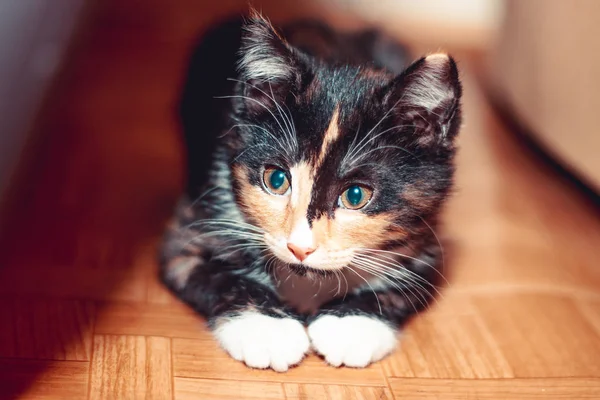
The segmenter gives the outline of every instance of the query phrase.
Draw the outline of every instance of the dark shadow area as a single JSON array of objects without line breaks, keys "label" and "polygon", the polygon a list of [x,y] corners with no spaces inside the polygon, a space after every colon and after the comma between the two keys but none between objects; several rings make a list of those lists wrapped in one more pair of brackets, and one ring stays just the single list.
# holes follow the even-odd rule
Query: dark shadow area
[{"label": "dark shadow area", "polygon": [[[173,2],[154,2],[146,9],[140,9],[140,2],[98,1],[79,31],[74,45],[41,110],[8,201],[0,235],[0,398],[15,398],[37,384],[72,389],[64,398],[77,398],[89,389],[95,323],[111,301],[145,303],[151,297],[146,283],[157,279],[156,248],[177,198],[183,189],[185,152],[182,142],[180,122],[194,130],[203,129],[206,121],[179,121],[178,107],[189,62],[200,64],[200,74],[223,74],[215,65],[190,59],[197,38],[211,25],[245,9],[248,2],[233,0],[220,3],[186,2],[188,9]],[[262,10],[275,20],[297,15],[319,14],[314,4],[272,1],[261,1]],[[451,267],[456,251],[452,243],[441,237],[444,250],[444,263],[440,272],[445,279],[451,280]],[[441,276],[432,272],[431,280],[443,291],[445,284]],[[39,382],[40,374],[49,370],[55,380]],[[198,160],[197,170],[206,169],[206,159]],[[389,61],[393,63],[408,56],[402,52]],[[326,19],[345,19],[341,15],[321,16]],[[379,50],[386,53],[389,43],[382,42]],[[367,34],[356,40],[373,40]]]},{"label": "dark shadow area", "polygon": [[[194,41],[207,27],[229,15],[237,15],[248,6],[245,1],[227,1],[221,4],[196,3],[188,9],[166,2],[156,3],[141,12],[137,3],[115,1],[97,2],[77,34],[76,41],[40,112],[7,201],[0,233],[0,335],[0,398],[16,398],[36,383],[62,386],[71,381],[88,382],[95,319],[104,312],[106,302],[111,300],[145,302],[147,297],[146,281],[156,279],[156,263],[153,256],[175,202],[183,188],[184,153],[176,109]],[[276,18],[313,10],[290,2],[260,1],[263,10]],[[65,380],[39,383],[38,378],[43,371],[57,368],[51,360],[64,361],[65,371],[57,374]],[[190,13],[195,16],[186,25],[178,22]]]}]

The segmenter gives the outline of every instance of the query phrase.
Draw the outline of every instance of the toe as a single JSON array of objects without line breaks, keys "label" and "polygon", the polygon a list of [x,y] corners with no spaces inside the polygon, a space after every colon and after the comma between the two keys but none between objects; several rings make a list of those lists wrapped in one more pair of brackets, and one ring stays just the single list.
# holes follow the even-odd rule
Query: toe
[{"label": "toe", "polygon": [[[292,352],[290,348],[285,348],[281,346],[275,346],[277,347],[270,348],[269,351],[270,365],[272,369],[279,372],[283,372],[287,371],[289,367],[294,363],[292,360]],[[289,343],[291,347],[294,343]]]},{"label": "toe", "polygon": [[265,349],[250,345],[244,348],[244,362],[249,366],[255,368],[264,369],[270,367],[270,358],[269,354]]},{"label": "toe", "polygon": [[351,367],[359,368],[366,367],[371,361],[372,351],[370,346],[358,345],[350,351],[346,352],[344,357],[343,362],[346,366]]},{"label": "toe", "polygon": [[273,370],[277,372],[285,372],[289,369],[289,364],[285,361],[280,359],[272,359],[270,365]]},{"label": "toe", "polygon": [[329,364],[335,367],[340,367],[342,364],[342,356],[339,354],[328,354],[325,358],[325,359],[327,362]]},{"label": "toe", "polygon": [[342,366],[343,362],[346,345],[343,341],[334,342],[330,341],[322,344],[323,346],[316,349],[318,353],[324,356],[327,363],[333,366],[337,367]]}]

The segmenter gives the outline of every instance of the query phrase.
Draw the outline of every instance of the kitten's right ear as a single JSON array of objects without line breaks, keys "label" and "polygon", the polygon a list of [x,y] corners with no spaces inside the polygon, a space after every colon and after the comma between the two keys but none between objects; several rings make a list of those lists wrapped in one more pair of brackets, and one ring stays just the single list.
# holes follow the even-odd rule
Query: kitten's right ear
[{"label": "kitten's right ear", "polygon": [[243,26],[242,43],[238,68],[241,78],[249,81],[270,82],[293,79],[295,63],[292,50],[286,41],[282,38],[269,21],[255,10],[251,10],[249,18]]},{"label": "kitten's right ear", "polygon": [[456,64],[452,57],[446,54],[434,54],[422,58],[408,67],[406,71],[397,78],[387,99],[387,105],[396,110],[396,115],[400,123],[414,126],[415,144],[428,147],[438,145],[450,148],[459,128],[461,121],[461,103],[462,89]]}]

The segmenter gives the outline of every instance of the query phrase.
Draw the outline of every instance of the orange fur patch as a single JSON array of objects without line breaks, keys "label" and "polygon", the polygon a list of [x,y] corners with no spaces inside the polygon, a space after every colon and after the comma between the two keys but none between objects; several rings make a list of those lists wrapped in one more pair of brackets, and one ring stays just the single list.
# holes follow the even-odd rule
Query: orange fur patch
[{"label": "orange fur patch", "polygon": [[418,181],[413,184],[407,185],[403,190],[402,194],[402,198],[409,203],[413,207],[418,210],[422,211],[426,211],[432,208],[435,204],[436,198],[431,196],[424,195],[424,191],[418,186],[425,185],[424,183]]},{"label": "orange fur patch", "polygon": [[240,199],[241,205],[256,225],[267,232],[275,236],[283,234],[286,219],[289,212],[288,201],[288,197],[284,196],[276,196],[266,193],[262,188],[252,185],[248,179],[248,173],[246,169],[237,165],[233,169],[233,174],[239,183],[242,194]]},{"label": "orange fur patch", "polygon": [[333,251],[354,248],[371,248],[375,247],[394,236],[399,239],[406,235],[405,231],[392,225],[393,218],[390,214],[384,213],[378,215],[372,216],[367,215],[358,211],[353,211],[338,209],[334,219],[330,219],[324,216],[313,222],[313,231],[315,235],[317,243],[326,243],[328,250]]},{"label": "orange fur patch", "polygon": [[339,106],[336,106],[334,111],[329,125],[326,131],[325,131],[320,151],[315,164],[315,168],[321,165],[329,147],[339,136],[340,132],[339,131],[338,121],[339,117]]}]

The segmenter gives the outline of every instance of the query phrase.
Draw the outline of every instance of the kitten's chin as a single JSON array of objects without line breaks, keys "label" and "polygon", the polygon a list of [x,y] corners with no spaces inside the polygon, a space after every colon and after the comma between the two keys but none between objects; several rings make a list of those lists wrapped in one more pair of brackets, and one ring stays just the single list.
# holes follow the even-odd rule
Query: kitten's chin
[{"label": "kitten's chin", "polygon": [[323,277],[333,276],[339,269],[318,269],[302,264],[289,264],[289,269],[295,274],[299,276],[303,276],[312,277],[316,276]]}]

